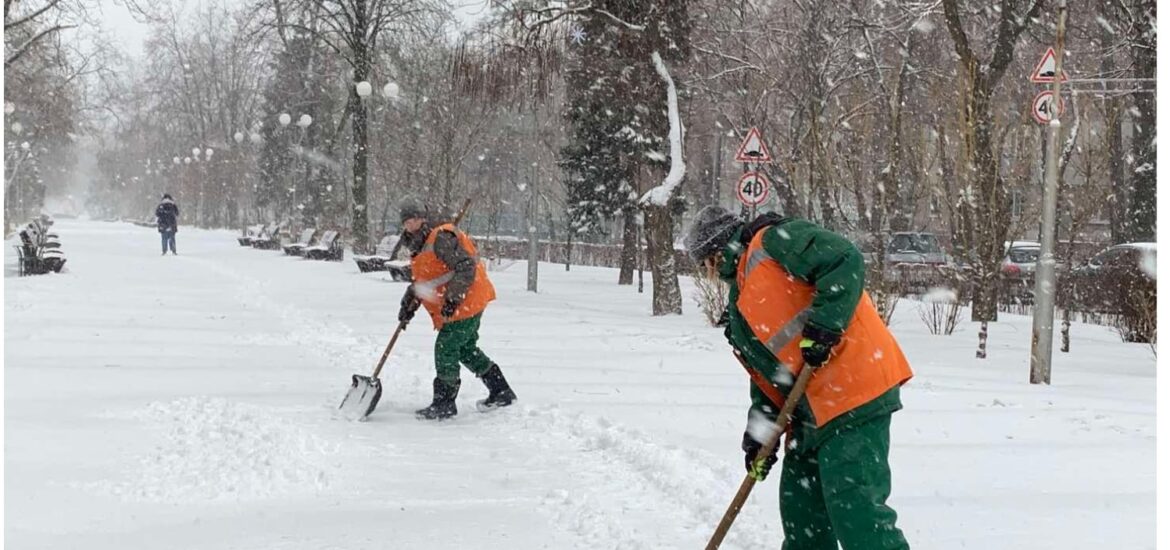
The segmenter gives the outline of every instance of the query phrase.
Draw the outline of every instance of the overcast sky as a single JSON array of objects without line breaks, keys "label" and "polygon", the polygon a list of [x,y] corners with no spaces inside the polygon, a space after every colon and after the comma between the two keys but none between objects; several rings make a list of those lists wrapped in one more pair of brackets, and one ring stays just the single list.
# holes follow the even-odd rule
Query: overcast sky
[{"label": "overcast sky", "polygon": [[[143,44],[148,34],[148,27],[144,24],[136,22],[127,9],[118,2],[111,0],[101,0],[98,7],[101,11],[101,17],[106,34],[115,40],[129,54],[136,57],[141,57],[143,53]],[[486,13],[489,0],[448,0],[454,7],[456,16],[466,25],[473,23]],[[194,5],[198,2],[192,0],[175,0],[176,3],[184,5]],[[226,0],[230,2],[236,2],[242,4],[243,0]]]}]

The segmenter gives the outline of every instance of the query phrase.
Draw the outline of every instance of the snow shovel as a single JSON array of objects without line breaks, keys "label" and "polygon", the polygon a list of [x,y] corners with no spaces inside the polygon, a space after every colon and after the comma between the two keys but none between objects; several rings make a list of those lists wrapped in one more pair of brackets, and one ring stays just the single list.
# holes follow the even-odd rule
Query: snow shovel
[{"label": "snow shovel", "polygon": [[[802,368],[787,398],[775,423],[773,433],[757,453],[753,461],[757,461],[772,454],[778,445],[781,437],[786,430],[795,407],[802,397],[815,369],[811,368]],[[750,474],[746,474],[737,492],[713,534],[705,547],[706,550],[717,550],[721,544],[747,499],[756,482],[755,478]],[[742,357],[737,352],[736,356],[745,367],[749,368]]]},{"label": "snow shovel", "polygon": [[398,325],[391,338],[372,375],[368,377],[356,374],[352,375],[351,387],[344,398],[339,408],[345,417],[352,420],[364,421],[375,409],[382,394],[382,386],[378,377],[390,353],[401,333],[405,328],[408,322],[402,321]]}]

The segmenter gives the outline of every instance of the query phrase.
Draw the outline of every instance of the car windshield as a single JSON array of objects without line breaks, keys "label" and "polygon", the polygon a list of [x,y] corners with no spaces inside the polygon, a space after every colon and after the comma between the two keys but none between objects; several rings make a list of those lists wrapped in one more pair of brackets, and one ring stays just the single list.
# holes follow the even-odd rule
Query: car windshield
[{"label": "car windshield", "polygon": [[895,234],[888,247],[888,252],[940,253],[941,250],[934,235],[928,234]]},{"label": "car windshield", "polygon": [[1038,248],[1011,248],[1008,254],[1010,260],[1015,263],[1036,263],[1039,257],[1040,251]]}]

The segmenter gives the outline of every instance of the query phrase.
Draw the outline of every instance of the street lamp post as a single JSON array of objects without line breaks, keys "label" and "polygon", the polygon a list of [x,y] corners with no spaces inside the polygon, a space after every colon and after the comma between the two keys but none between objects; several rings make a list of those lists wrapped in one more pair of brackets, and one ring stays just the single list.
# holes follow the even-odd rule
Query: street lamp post
[{"label": "street lamp post", "polygon": [[[310,163],[304,150],[303,144],[307,136],[308,130],[313,121],[312,117],[308,114],[302,114],[299,118],[296,124],[301,130],[296,149],[298,156],[300,156],[303,167],[303,186],[306,190],[310,204],[315,200],[315,195],[314,190],[310,188]],[[301,215],[303,225],[305,221],[305,208],[299,204],[295,206]]]},{"label": "street lamp post", "polygon": [[[196,202],[196,225],[203,227],[203,178],[197,173],[198,169],[197,166],[192,172],[192,176],[197,179]],[[202,148],[196,147],[192,149],[192,157],[193,162],[198,163],[200,154],[202,153]]]},{"label": "street lamp post", "polygon": [[[292,120],[290,113],[281,113],[278,117],[278,121],[281,127],[281,132],[283,136],[285,130]],[[290,188],[291,194],[290,215],[292,214],[292,210],[296,210],[296,186],[295,184]]]},{"label": "street lamp post", "polygon": [[[233,134],[233,139],[236,144],[233,150],[233,154],[235,169],[234,171],[238,178],[243,173],[242,164],[243,166],[242,157],[243,157],[242,146],[245,137],[242,131],[238,131]],[[243,209],[241,205],[243,201],[238,180],[232,188],[235,193],[235,197],[233,201],[235,216],[238,216],[242,228],[246,226],[246,222],[243,221]]]},{"label": "street lamp post", "polygon": [[[213,148],[206,148],[204,152],[205,161],[203,165],[203,177],[201,177],[199,203],[200,201],[200,208],[203,209],[205,200],[204,195],[206,190],[205,185],[208,179],[212,178],[212,167],[211,163],[214,152]],[[211,225],[204,219],[204,228]],[[218,216],[215,216],[215,221],[218,221]]]}]

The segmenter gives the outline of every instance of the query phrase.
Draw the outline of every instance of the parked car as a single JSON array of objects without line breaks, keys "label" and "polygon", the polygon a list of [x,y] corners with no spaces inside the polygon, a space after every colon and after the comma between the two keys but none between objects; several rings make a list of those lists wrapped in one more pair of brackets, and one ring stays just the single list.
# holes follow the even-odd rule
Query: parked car
[{"label": "parked car", "polygon": [[886,250],[886,261],[887,265],[909,264],[947,265],[951,260],[942,249],[937,238],[933,233],[917,232],[898,232],[892,234]]},{"label": "parked car", "polygon": [[1157,248],[1156,243],[1125,243],[1111,246],[1093,256],[1083,265],[1074,270],[1077,274],[1103,274],[1140,273],[1151,279],[1156,279],[1156,268]]},{"label": "parked car", "polygon": [[1133,314],[1135,309],[1144,307],[1143,300],[1156,299],[1156,262],[1157,250],[1156,243],[1128,243],[1111,246],[1095,255],[1084,264],[1072,270],[1068,276],[1072,292],[1073,306],[1076,310],[1105,313]]},{"label": "parked car", "polygon": [[1029,241],[1014,241],[1005,243],[1006,254],[1001,266],[1001,271],[1006,278],[1030,279],[1034,276],[1041,249],[1040,243]]}]

